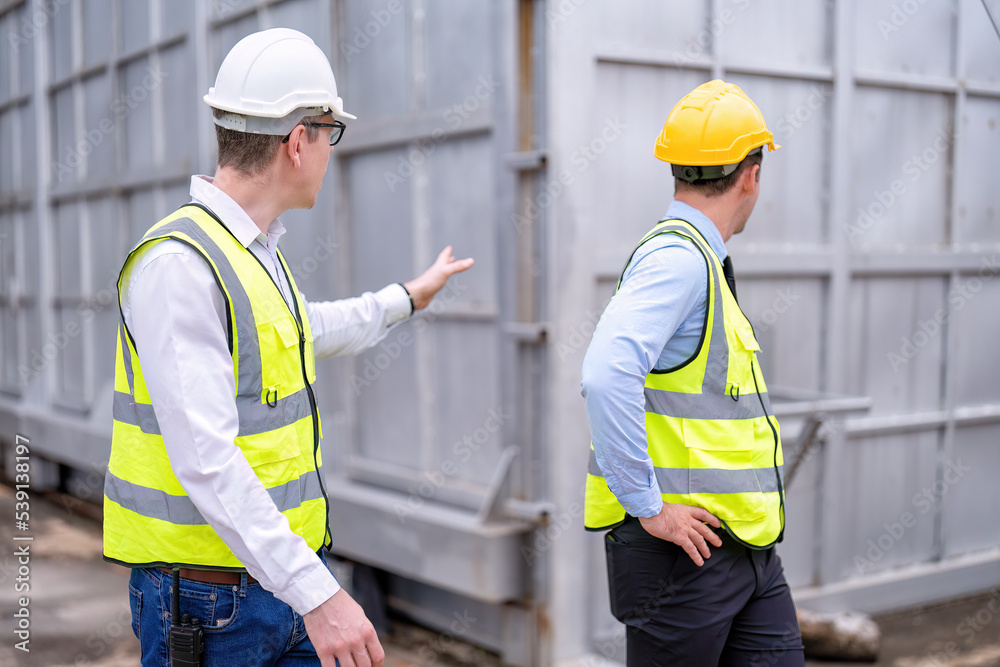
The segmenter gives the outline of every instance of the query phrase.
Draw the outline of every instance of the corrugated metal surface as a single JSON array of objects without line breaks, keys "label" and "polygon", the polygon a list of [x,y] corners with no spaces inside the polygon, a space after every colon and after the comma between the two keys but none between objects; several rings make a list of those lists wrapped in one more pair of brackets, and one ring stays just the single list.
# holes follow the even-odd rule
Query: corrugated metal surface
[{"label": "corrugated metal surface", "polygon": [[[126,250],[153,221],[185,201],[189,174],[212,172],[215,132],[201,99],[229,47],[250,31],[281,24],[306,31],[332,58],[347,108],[358,115],[338,149],[316,208],[288,213],[285,250],[309,298],[346,296],[414,276],[448,243],[478,260],[423,318],[395,329],[384,343],[356,359],[320,364],[320,387],[338,549],[391,571],[394,603],[433,622],[461,606],[483,619],[465,633],[519,664],[546,664],[591,652],[621,657],[620,628],[608,614],[600,539],[579,530],[588,433],[578,386],[581,357],[627,252],[666,209],[672,193],[668,166],[653,159],[651,145],[674,101],[707,78],[722,77],[740,84],[757,101],[784,149],[764,159],[763,192],[746,232],[732,241],[743,307],[759,332],[769,385],[872,398],[872,409],[828,430],[826,447],[806,459],[789,494],[788,537],[782,548],[790,581],[806,604],[876,609],[998,584],[996,486],[1000,414],[996,334],[1000,327],[1000,195],[990,174],[1000,147],[1000,41],[978,0],[759,2],[732,0],[694,3],[488,0],[0,0],[0,27],[6,39],[0,74],[0,430],[29,434],[41,453],[91,473],[107,459],[116,271]],[[89,475],[76,491],[100,497],[100,475]],[[536,530],[537,502],[550,502],[548,524]],[[783,429],[789,448],[801,419],[788,418]]]}]

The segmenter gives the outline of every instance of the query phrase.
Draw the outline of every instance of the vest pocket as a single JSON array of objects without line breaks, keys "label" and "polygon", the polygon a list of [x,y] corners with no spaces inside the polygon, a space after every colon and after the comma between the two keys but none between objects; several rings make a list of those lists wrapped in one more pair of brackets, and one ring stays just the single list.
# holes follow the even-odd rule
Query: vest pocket
[{"label": "vest pocket", "polygon": [[272,320],[257,324],[257,331],[260,348],[262,383],[262,402],[274,402],[288,396],[303,386],[300,354],[298,350],[299,334],[295,323],[291,317],[286,315],[279,315]]},{"label": "vest pocket", "polygon": [[696,419],[682,419],[684,445],[688,454],[688,492],[693,502],[721,519],[728,521],[752,521],[765,516],[765,500],[753,464],[755,445],[754,424],[752,420],[738,419],[718,420]]},{"label": "vest pocket", "polygon": [[300,453],[294,424],[271,432],[250,436],[237,438],[236,443],[240,448],[250,465],[258,472],[258,477],[265,470],[269,473],[275,473],[274,464],[283,463],[280,467],[284,470],[287,466],[284,462],[296,459]]}]

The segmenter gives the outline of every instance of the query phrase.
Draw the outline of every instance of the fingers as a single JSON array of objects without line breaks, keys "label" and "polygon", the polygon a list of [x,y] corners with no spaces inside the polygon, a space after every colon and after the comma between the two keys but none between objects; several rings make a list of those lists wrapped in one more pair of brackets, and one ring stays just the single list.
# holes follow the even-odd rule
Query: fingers
[{"label": "fingers", "polygon": [[375,667],[382,667],[385,657],[385,653],[373,629],[370,639],[366,645],[368,655],[370,656],[371,664]]},{"label": "fingers", "polygon": [[721,538],[706,525],[703,523],[698,522],[693,525],[694,529],[706,540],[717,547],[721,547],[722,543]]},{"label": "fingers", "polygon": [[704,509],[699,507],[685,506],[693,517],[699,521],[706,522],[714,527],[719,528],[721,527],[721,523],[719,519]]},{"label": "fingers", "polygon": [[468,258],[461,260],[455,260],[452,258],[453,261],[445,266],[444,269],[448,277],[466,270],[472,267],[474,263],[474,258]]},{"label": "fingers", "polygon": [[452,253],[453,249],[451,245],[447,245],[440,253],[434,263],[441,264],[446,264],[454,259]]},{"label": "fingers", "polygon": [[676,542],[699,568],[704,565],[704,560],[695,545],[689,537],[682,537]]},{"label": "fingers", "polygon": [[357,667],[372,667],[372,661],[367,651],[363,647],[359,653],[352,653],[351,657],[353,660],[353,664]]}]

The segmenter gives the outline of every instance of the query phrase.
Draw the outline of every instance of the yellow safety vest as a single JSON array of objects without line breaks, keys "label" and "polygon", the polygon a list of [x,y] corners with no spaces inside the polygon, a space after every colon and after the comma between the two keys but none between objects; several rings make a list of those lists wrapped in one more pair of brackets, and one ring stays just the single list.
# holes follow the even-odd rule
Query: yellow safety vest
[{"label": "yellow safety vest", "polygon": [[[705,258],[709,275],[706,319],[699,348],[690,359],[676,367],[662,371],[652,370],[645,380],[645,422],[648,450],[664,502],[701,507],[718,517],[727,531],[747,546],[766,549],[780,539],[784,526],[782,471],[783,462],[778,423],[772,413],[762,372],[756,357],[759,347],[751,326],[726,283],[721,261],[696,229],[686,221],[664,219],[638,244],[665,233],[675,234],[693,242]],[[605,530],[623,522],[626,512],[609,488],[591,446],[589,470],[586,483],[585,526],[591,530]],[[622,278],[634,257],[635,251],[621,274]]]},{"label": "yellow safety vest", "polygon": [[[183,242],[199,253],[212,271],[226,301],[229,345],[233,359],[239,427],[236,443],[292,529],[314,550],[329,544],[328,501],[321,474],[321,424],[311,385],[315,380],[313,341],[305,306],[283,256],[277,253],[295,301],[293,314],[267,270],[207,208],[188,204],[152,227],[129,254],[118,279],[119,304],[126,293],[136,260],[150,247],[167,239]],[[105,482],[104,517],[104,559],[130,566],[184,566],[205,569],[242,569],[241,563],[201,515],[173,474],[142,371],[141,355],[122,317],[117,338],[112,449]]]}]

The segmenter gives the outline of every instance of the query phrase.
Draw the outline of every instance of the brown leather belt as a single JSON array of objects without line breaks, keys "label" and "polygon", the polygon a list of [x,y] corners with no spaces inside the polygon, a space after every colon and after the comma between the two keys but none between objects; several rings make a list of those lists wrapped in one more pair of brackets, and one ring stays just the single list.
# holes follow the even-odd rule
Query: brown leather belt
[{"label": "brown leather belt", "polygon": [[[228,585],[239,585],[241,573],[237,572],[184,569],[180,569],[180,577],[205,583]],[[247,573],[246,578],[248,584],[253,584],[258,583],[256,579]],[[158,567],[159,570],[167,574],[172,575],[173,569],[162,567]]]}]

